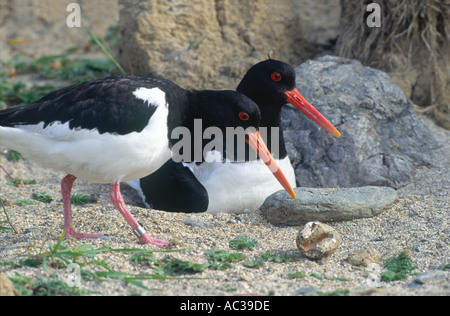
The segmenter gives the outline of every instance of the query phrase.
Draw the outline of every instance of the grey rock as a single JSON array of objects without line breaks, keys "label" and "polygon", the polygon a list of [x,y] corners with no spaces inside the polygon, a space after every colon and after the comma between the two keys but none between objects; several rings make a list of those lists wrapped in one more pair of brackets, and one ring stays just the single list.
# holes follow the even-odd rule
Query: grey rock
[{"label": "grey rock", "polygon": [[316,287],[312,286],[310,286],[306,287],[298,288],[296,291],[298,295],[303,295],[312,293],[319,292],[319,291]]},{"label": "grey rock", "polygon": [[186,218],[182,221],[185,225],[193,227],[214,228],[216,226],[201,219],[197,218]]},{"label": "grey rock", "polygon": [[440,270],[432,270],[420,274],[415,277],[414,279],[414,283],[423,285],[424,284],[440,280],[445,278],[448,276],[447,272]]},{"label": "grey rock", "polygon": [[336,57],[325,56],[307,62],[296,68],[297,80],[297,87],[303,96],[337,127],[342,134],[341,138],[335,138],[315,124],[299,111],[291,106],[284,107],[282,114],[282,125],[287,149],[295,169],[298,185],[305,187],[352,187],[372,185],[399,188],[411,180],[417,167],[423,165],[432,165],[433,151],[438,145],[429,131],[422,123],[413,110],[413,104],[387,74],[369,67],[364,67],[359,61]]},{"label": "grey rock", "polygon": [[294,188],[297,198],[295,201],[284,191],[278,191],[267,198],[259,210],[266,219],[271,223],[277,225],[300,225],[306,222],[317,221],[323,222],[353,220],[353,219],[373,217],[382,213],[398,199],[397,193],[394,189],[387,187],[381,187],[367,186],[369,187],[347,188]]}]

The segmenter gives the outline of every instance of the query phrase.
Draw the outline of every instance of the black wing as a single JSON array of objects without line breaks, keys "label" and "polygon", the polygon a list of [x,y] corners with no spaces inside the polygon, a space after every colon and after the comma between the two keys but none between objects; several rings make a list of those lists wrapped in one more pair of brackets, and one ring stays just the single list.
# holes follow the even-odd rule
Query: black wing
[{"label": "black wing", "polygon": [[170,158],[159,170],[144,178],[140,179],[140,185],[147,202],[155,209],[171,212],[182,212],[186,213],[201,212],[205,212],[209,204],[209,199],[207,191],[203,185],[198,181],[189,168],[185,167],[180,163],[176,163]]},{"label": "black wing", "polygon": [[157,107],[135,97],[133,92],[142,87],[150,89],[157,87],[166,92],[174,89],[179,93],[181,88],[167,80],[151,76],[145,77],[124,76],[120,77],[111,77],[82,83],[70,86],[51,93],[31,105],[18,108],[8,109],[0,112],[0,126],[30,125],[44,122],[44,127],[54,122],[69,123],[70,129],[96,129],[101,133],[116,133],[122,135],[134,132],[140,132],[145,128]]}]

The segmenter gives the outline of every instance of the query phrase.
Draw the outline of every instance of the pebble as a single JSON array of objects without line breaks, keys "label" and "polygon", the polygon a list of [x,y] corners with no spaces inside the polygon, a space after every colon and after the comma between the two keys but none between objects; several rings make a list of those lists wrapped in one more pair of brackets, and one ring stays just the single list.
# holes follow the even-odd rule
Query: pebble
[{"label": "pebble", "polygon": [[381,257],[380,253],[376,250],[372,248],[362,248],[364,249],[359,249],[355,250],[355,252],[349,254],[348,258],[345,260],[348,262],[352,265],[355,266],[360,266],[367,267],[372,264],[377,264],[381,261]]},{"label": "pebble", "polygon": [[183,224],[184,224],[188,226],[195,227],[214,228],[215,226],[216,225],[207,222],[198,218],[187,218],[183,220]]},{"label": "pebble", "polygon": [[299,230],[296,241],[298,250],[310,259],[320,259],[329,256],[334,253],[339,246],[340,242],[340,236],[334,228],[328,225],[318,222],[310,222],[305,225]]},{"label": "pebble", "polygon": [[399,199],[394,189],[387,187],[382,187],[366,186],[368,187],[348,188],[294,188],[297,198],[295,201],[283,191],[279,191],[268,197],[259,209],[265,219],[275,225],[301,225],[306,222],[317,221],[325,222],[336,221],[347,221],[356,219],[373,217],[381,214],[389,207]]}]

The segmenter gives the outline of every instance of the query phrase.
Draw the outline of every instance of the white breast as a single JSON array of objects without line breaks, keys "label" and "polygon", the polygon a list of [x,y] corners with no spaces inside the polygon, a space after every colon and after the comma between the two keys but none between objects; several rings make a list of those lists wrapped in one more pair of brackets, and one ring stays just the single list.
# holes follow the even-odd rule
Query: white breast
[{"label": "white breast", "polygon": [[[194,163],[186,164],[208,191],[209,199],[208,213],[242,213],[245,209],[254,210],[260,207],[266,198],[273,193],[284,189],[264,163],[259,160],[242,163],[218,162],[208,163],[204,163],[198,166]],[[281,169],[290,183],[292,187],[296,187],[295,174],[292,166],[288,157],[277,161]]]}]

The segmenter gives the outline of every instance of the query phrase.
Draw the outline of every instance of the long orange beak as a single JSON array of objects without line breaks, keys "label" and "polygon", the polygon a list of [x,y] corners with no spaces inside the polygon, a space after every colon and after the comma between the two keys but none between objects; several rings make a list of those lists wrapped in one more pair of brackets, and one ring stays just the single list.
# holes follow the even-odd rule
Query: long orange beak
[{"label": "long orange beak", "polygon": [[294,199],[296,199],[296,195],[288,181],[270,152],[267,147],[260,135],[259,131],[253,133],[247,133],[248,137],[247,142],[258,155],[264,162],[268,167],[283,187],[290,195]]},{"label": "long orange beak", "polygon": [[316,109],[302,96],[296,88],[292,90],[286,92],[287,97],[287,101],[293,105],[301,111],[312,120],[324,129],[336,137],[340,137],[341,135],[337,129]]}]

